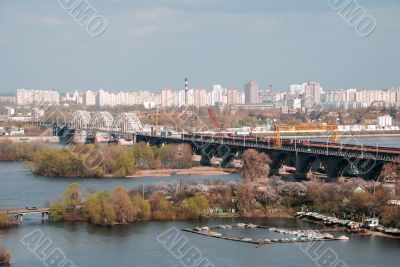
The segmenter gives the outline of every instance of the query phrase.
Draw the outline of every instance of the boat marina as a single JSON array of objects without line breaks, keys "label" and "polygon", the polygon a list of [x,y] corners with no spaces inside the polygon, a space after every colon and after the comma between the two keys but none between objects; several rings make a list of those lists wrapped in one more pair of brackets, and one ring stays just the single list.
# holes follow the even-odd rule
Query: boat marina
[{"label": "boat marina", "polygon": [[[323,241],[328,241],[349,240],[349,237],[343,235],[336,237],[329,233],[322,233],[317,230],[294,230],[271,227],[253,224],[238,223],[231,225],[221,225],[213,227],[207,227],[207,226],[188,229],[182,229],[183,231],[210,237],[222,239],[232,241],[248,243],[259,245],[271,244],[288,243],[310,242]],[[284,238],[276,238],[254,239],[247,237],[237,236],[233,237],[221,234],[222,231],[226,232],[233,229],[264,229],[268,231],[288,236]]]}]

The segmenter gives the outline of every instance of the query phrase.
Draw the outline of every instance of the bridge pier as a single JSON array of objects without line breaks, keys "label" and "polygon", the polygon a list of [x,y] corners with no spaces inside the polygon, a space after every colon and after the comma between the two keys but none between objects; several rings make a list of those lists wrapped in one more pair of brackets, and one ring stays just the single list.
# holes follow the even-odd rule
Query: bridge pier
[{"label": "bridge pier", "polygon": [[23,221],[23,214],[16,214],[15,217],[16,222],[18,223],[22,223]]},{"label": "bridge pier", "polygon": [[43,223],[48,222],[50,217],[49,218],[49,213],[47,212],[43,212],[41,213],[42,217],[42,221]]}]

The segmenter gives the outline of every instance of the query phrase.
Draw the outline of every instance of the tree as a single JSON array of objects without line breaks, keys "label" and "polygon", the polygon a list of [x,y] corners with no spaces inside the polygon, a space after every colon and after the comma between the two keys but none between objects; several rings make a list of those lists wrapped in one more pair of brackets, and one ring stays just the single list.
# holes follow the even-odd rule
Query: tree
[{"label": "tree", "polygon": [[83,206],[84,206],[84,211],[88,220],[92,223],[96,225],[113,225],[115,222],[116,216],[114,208],[111,194],[107,191],[103,191],[96,194],[91,195],[87,196]]},{"label": "tree", "polygon": [[64,192],[64,199],[66,208],[68,208],[74,210],[78,207],[77,206],[81,205],[82,186],[80,184],[76,183],[73,183],[68,185],[68,189]]},{"label": "tree", "polygon": [[159,157],[161,162],[161,166],[167,168],[173,168],[178,169],[189,168],[192,166],[192,162],[193,152],[191,146],[187,144],[176,144],[172,145],[166,145],[160,148],[158,152]]},{"label": "tree", "polygon": [[9,251],[5,248],[6,247],[0,246],[0,265],[5,264],[3,265],[7,265],[10,264],[12,256],[11,255],[10,251]]},{"label": "tree", "polygon": [[139,218],[143,220],[148,219],[151,217],[151,207],[149,201],[145,200],[140,194],[136,194],[133,198],[132,201],[133,205],[137,208],[139,209],[138,216]]},{"label": "tree", "polygon": [[8,227],[12,225],[12,222],[9,216],[9,215],[4,212],[1,212],[0,210],[0,228],[4,227]]},{"label": "tree", "polygon": [[152,215],[153,219],[158,220],[164,220],[173,219],[176,217],[175,210],[171,203],[166,200],[164,196],[154,195],[150,200]]},{"label": "tree", "polygon": [[400,227],[400,208],[399,206],[391,205],[386,205],[383,210],[382,215],[382,221],[384,225],[388,225],[394,227]]},{"label": "tree", "polygon": [[368,192],[354,192],[349,199],[348,206],[348,207],[352,212],[360,214],[364,214],[366,215],[371,213],[371,209],[373,201],[373,195]]},{"label": "tree", "polygon": [[113,192],[112,197],[112,201],[115,214],[115,218],[116,222],[124,224],[129,222],[133,222],[136,218],[138,213],[138,208],[134,206],[130,199],[128,191],[125,188],[121,187],[117,187]]},{"label": "tree", "polygon": [[62,199],[57,199],[50,207],[50,217],[55,221],[62,221],[66,212],[66,208],[65,203]]},{"label": "tree", "polygon": [[140,169],[152,169],[156,167],[155,164],[155,159],[153,151],[151,147],[144,142],[141,142],[134,144],[132,148],[132,154],[135,161],[136,167]]},{"label": "tree", "polygon": [[134,174],[135,170],[134,165],[134,159],[128,156],[119,156],[116,160],[116,168],[117,170],[124,169],[126,174],[126,175],[130,175]]},{"label": "tree", "polygon": [[245,182],[259,181],[260,180],[268,175],[270,170],[269,165],[272,162],[268,155],[265,154],[252,149],[245,151],[242,156],[243,165],[241,169],[241,175]]},{"label": "tree", "polygon": [[205,195],[197,195],[186,200],[186,205],[185,209],[188,217],[191,219],[197,219],[201,216],[207,214],[208,214],[209,205],[208,200]]}]

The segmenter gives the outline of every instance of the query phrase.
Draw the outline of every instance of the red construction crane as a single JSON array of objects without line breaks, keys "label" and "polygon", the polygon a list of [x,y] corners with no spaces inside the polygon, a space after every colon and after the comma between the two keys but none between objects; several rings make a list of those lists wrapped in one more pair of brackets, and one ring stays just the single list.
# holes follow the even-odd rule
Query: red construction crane
[{"label": "red construction crane", "polygon": [[217,132],[221,132],[221,127],[216,118],[212,109],[210,108],[208,108],[208,111],[210,119],[212,120],[214,124],[217,131]]}]

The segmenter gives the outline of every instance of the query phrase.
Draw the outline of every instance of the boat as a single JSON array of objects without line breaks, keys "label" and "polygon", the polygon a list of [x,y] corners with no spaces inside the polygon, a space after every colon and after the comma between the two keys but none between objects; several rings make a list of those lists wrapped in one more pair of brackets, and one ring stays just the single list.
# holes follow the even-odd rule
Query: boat
[{"label": "boat", "polygon": [[217,232],[209,232],[209,236],[220,237],[222,237],[222,234]]},{"label": "boat", "polygon": [[349,237],[343,235],[341,236],[340,236],[337,238],[335,239],[340,240],[349,240]]},{"label": "boat", "polygon": [[238,227],[242,228],[246,226],[246,224],[242,223],[237,223],[237,227]]},{"label": "boat", "polygon": [[241,241],[246,242],[250,242],[253,240],[250,238],[244,238],[242,239],[241,240]]},{"label": "boat", "polygon": [[247,228],[257,228],[258,226],[251,223],[247,225]]},{"label": "boat", "polygon": [[334,239],[334,236],[332,234],[326,233],[325,234],[321,236],[325,239]]}]

